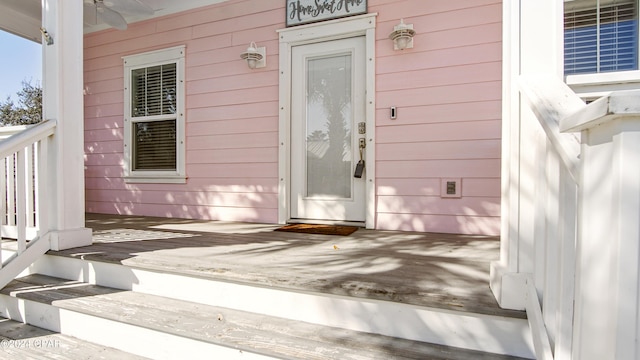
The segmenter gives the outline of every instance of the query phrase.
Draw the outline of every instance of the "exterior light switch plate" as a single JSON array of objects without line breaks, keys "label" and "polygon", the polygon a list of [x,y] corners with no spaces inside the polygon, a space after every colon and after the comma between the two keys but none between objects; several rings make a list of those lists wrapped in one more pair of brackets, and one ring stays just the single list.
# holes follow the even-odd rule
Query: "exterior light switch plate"
[{"label": "exterior light switch plate", "polygon": [[461,178],[441,178],[441,198],[461,198]]}]

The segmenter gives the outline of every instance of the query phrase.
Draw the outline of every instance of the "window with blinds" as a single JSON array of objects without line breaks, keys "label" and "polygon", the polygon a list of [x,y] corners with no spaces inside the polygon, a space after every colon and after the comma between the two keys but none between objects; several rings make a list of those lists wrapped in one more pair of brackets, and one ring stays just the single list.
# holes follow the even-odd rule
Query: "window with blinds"
[{"label": "window with blinds", "polygon": [[604,0],[594,1],[577,0],[565,2],[564,23],[564,48],[565,60],[564,67],[566,75],[586,73],[595,73],[638,69],[638,27],[637,0]]},{"label": "window with blinds", "polygon": [[124,163],[124,178],[127,183],[186,183],[185,114],[185,45],[125,56],[123,57],[124,73],[124,139],[123,143]]},{"label": "window with blinds", "polygon": [[[176,122],[175,115],[177,106],[176,101],[176,93],[177,75],[175,63],[166,64],[131,70],[131,109],[133,132],[132,170],[137,171],[141,170],[152,171],[176,170]],[[151,120],[147,117],[152,117],[159,120]]]},{"label": "window with blinds", "polygon": [[139,117],[171,114],[175,114],[176,110],[176,63],[168,64],[132,70],[132,108],[131,112],[133,117]]}]

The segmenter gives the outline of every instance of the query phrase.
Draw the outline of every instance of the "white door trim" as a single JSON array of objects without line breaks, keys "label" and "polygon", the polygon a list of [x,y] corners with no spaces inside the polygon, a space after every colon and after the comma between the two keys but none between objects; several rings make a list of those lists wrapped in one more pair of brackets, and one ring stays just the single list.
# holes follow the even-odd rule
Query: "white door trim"
[{"label": "white door trim", "polygon": [[366,219],[365,224],[366,228],[375,228],[375,222],[375,55],[375,30],[377,13],[368,14],[278,30],[280,43],[279,50],[279,169],[278,210],[278,221],[282,224],[286,223],[291,217],[290,199],[291,137],[291,103],[290,99],[291,89],[291,50],[293,46],[357,36],[365,36],[367,65],[365,74],[366,104],[365,112],[367,133],[366,170]]},{"label": "white door trim", "polygon": [[[291,116],[291,203],[291,219],[324,220],[340,222],[351,221],[364,225],[366,218],[366,175],[359,179],[353,176],[356,164],[360,160],[359,139],[366,141],[366,134],[359,134],[358,124],[366,118],[365,112],[366,96],[365,86],[366,60],[364,36],[353,37],[292,47]],[[342,98],[336,94],[327,94],[333,101],[329,103],[313,98],[309,92],[311,82],[319,86],[320,77],[329,83],[344,81],[350,97]],[[325,131],[327,143],[309,142],[308,134],[312,131],[309,126],[316,130]],[[334,124],[333,131],[339,131],[336,125],[335,110],[341,114],[344,128],[347,132],[338,135],[330,130],[330,124]],[[344,99],[350,104],[348,108],[336,109],[333,100]],[[340,67],[344,70],[342,76],[336,77],[329,76],[332,72],[324,67],[329,66],[336,70]],[[336,140],[348,135],[348,145],[343,138],[339,145]],[[310,158],[310,153],[314,153],[319,157],[314,160]],[[345,157],[345,151],[349,152],[349,162]]]}]

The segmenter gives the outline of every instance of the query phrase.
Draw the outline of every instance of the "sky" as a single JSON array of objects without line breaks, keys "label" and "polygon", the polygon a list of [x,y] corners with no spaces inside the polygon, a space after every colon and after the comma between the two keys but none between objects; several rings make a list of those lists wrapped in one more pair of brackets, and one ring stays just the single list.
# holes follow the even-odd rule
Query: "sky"
[{"label": "sky", "polygon": [[42,63],[41,45],[32,41],[28,40],[0,30],[0,102],[4,102],[9,95],[15,103],[18,99],[16,92],[22,89],[22,81],[30,81],[32,85],[38,84],[41,85]]}]

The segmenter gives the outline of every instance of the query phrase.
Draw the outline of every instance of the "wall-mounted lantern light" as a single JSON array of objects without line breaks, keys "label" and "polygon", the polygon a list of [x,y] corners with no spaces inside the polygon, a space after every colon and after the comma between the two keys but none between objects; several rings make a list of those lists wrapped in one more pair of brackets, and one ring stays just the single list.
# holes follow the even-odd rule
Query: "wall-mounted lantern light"
[{"label": "wall-mounted lantern light", "polygon": [[413,29],[413,24],[405,24],[402,18],[400,24],[394,26],[394,31],[390,33],[389,38],[393,40],[394,44],[394,50],[403,50],[409,48],[413,48],[413,39],[415,32]]},{"label": "wall-mounted lantern light", "polygon": [[251,42],[250,45],[245,52],[240,55],[241,58],[247,61],[248,66],[252,69],[261,68],[266,66],[266,47],[257,47],[255,42]]}]

